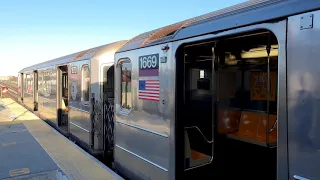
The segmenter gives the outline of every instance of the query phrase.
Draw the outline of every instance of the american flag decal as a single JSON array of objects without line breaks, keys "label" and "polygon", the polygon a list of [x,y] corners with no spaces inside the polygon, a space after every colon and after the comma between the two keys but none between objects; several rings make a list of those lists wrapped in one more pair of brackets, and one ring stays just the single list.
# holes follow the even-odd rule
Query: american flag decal
[{"label": "american flag decal", "polygon": [[139,90],[138,95],[140,100],[145,100],[154,101],[158,102],[160,97],[160,84],[159,80],[139,80]]}]

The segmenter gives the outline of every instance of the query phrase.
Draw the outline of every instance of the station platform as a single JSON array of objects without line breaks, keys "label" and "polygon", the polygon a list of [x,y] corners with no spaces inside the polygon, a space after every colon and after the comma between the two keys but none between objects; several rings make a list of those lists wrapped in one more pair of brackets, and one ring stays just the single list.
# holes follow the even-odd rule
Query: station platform
[{"label": "station platform", "polygon": [[20,180],[25,179],[40,180],[44,179],[49,180],[120,180],[122,178],[102,163],[89,154],[58,132],[35,115],[13,100],[8,98],[0,99],[0,179],[13,180]]}]

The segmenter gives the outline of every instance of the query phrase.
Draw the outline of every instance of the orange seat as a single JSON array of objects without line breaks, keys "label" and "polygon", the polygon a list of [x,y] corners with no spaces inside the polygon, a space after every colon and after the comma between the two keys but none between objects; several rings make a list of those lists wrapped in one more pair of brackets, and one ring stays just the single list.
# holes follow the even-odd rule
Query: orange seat
[{"label": "orange seat", "polygon": [[[267,142],[266,138],[267,130],[266,123],[266,119],[267,115],[265,113],[255,112],[242,112],[242,114],[238,131],[234,133],[232,133],[232,135],[237,137],[240,139],[246,139],[252,141],[257,142],[260,144],[266,144]],[[269,141],[268,143],[276,143],[277,141],[277,132],[276,125],[273,131],[269,133]],[[269,115],[269,130],[271,129],[277,117],[276,115]]]},{"label": "orange seat", "polygon": [[237,132],[239,127],[239,122],[241,114],[241,112],[242,111],[238,110],[219,109],[218,110],[218,133],[221,134],[228,134]]},{"label": "orange seat", "polygon": [[253,140],[256,139],[257,129],[259,122],[260,118],[260,114],[252,112],[242,112],[242,114],[239,127],[239,131],[233,134],[235,135],[242,138],[245,138]]},{"label": "orange seat", "polygon": [[208,157],[208,155],[202,153],[191,149],[191,156],[192,160],[194,160],[203,159]]},{"label": "orange seat", "polygon": [[185,138],[184,136],[185,142],[185,150],[184,148],[185,158],[186,162],[187,162],[185,167],[186,169],[194,167],[205,164],[210,162],[211,158],[211,156],[207,155],[197,151],[191,149],[189,138],[187,130],[185,130]]},{"label": "orange seat", "polygon": [[[266,131],[267,129],[266,124],[267,120],[267,116],[266,114],[262,114],[262,118],[261,118],[259,127],[258,129],[257,138],[259,141],[266,142]],[[276,124],[272,132],[269,132],[269,143],[276,143],[277,141],[277,124]],[[271,130],[277,118],[277,116],[275,115],[269,115],[269,130]]]}]

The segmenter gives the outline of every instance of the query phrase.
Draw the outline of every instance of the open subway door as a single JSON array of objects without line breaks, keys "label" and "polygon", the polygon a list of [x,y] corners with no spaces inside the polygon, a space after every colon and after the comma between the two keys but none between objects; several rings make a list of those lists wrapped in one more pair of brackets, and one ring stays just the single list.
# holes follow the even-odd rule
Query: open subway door
[{"label": "open subway door", "polygon": [[[181,82],[183,77],[183,84],[177,86],[177,92],[184,92],[177,95],[178,105],[178,124],[180,131],[180,142],[183,133],[183,178],[187,179],[204,178],[232,179],[243,178],[273,179],[277,177],[278,123],[279,112],[277,107],[283,102],[278,102],[279,96],[279,78],[278,68],[283,61],[279,63],[279,45],[277,37],[272,31],[261,29],[238,34],[234,36],[227,36],[222,39],[186,44],[176,51],[184,56],[177,66],[177,73],[182,73],[184,77],[177,76],[177,82]],[[263,177],[256,177],[253,172],[266,175]],[[268,166],[267,170],[260,167],[263,165]],[[282,22],[279,26],[284,27]],[[177,153],[182,151],[177,149]]]},{"label": "open subway door", "polygon": [[[185,89],[184,98],[184,124],[184,168],[185,174],[191,174],[201,168],[211,164],[214,153],[214,144],[213,137],[214,133],[215,101],[215,84],[214,86],[215,73],[212,73],[213,62],[215,58],[214,51],[214,43],[207,43],[203,45],[193,45],[184,47],[184,55],[185,53],[184,62],[184,80],[185,84],[184,91]],[[198,54],[194,52],[198,52],[203,51],[209,52],[203,60],[199,60]]]}]

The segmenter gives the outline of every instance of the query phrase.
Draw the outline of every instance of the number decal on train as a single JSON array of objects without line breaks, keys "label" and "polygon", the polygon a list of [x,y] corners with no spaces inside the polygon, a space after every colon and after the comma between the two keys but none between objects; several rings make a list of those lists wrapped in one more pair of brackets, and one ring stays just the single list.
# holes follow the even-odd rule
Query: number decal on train
[{"label": "number decal on train", "polygon": [[139,58],[139,76],[159,76],[159,54],[153,54],[149,55],[141,56]]}]

